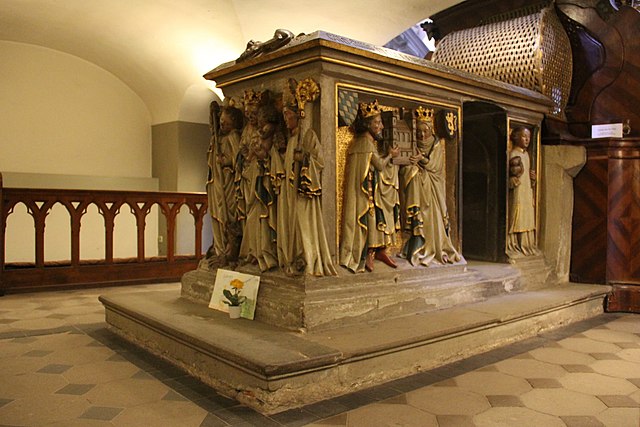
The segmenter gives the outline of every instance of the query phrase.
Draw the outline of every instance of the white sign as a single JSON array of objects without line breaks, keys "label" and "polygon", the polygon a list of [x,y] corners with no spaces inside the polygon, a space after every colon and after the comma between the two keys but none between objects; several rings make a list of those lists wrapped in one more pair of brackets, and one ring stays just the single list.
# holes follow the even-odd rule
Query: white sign
[{"label": "white sign", "polygon": [[616,123],[614,124],[592,125],[592,138],[623,138],[623,123]]},{"label": "white sign", "polygon": [[[224,312],[228,312],[228,304],[224,303],[227,299],[223,294],[224,289],[232,290],[233,287],[238,287],[240,290],[240,295],[246,298],[243,304],[241,304],[241,317],[253,320],[255,311],[260,280],[260,276],[256,276],[223,269],[218,269],[216,275],[214,287],[209,305],[209,308],[219,310]],[[235,286],[231,285],[234,281]]]}]

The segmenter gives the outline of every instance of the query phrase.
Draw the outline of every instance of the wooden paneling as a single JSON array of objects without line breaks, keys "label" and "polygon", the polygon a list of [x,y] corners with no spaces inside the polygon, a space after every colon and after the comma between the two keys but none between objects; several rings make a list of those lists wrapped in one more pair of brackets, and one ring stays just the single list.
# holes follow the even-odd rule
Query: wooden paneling
[{"label": "wooden paneling", "polygon": [[588,150],[586,164],[576,177],[574,183],[574,209],[572,241],[572,251],[570,277],[572,281],[595,283],[604,283],[606,279],[607,219],[607,195],[608,159],[605,150]]},{"label": "wooden paneling", "polygon": [[607,226],[608,232],[607,255],[607,282],[618,283],[623,282],[640,283],[640,146],[631,142],[615,144],[609,151],[608,198],[608,219]]}]

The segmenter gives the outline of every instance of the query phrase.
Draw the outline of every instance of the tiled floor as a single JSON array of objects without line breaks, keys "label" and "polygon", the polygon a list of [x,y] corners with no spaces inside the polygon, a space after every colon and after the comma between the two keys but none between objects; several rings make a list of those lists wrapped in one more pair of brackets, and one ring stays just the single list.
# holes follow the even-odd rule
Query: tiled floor
[{"label": "tiled floor", "polygon": [[[370,389],[271,416],[264,416],[223,396],[171,366],[139,350],[106,330],[103,309],[96,297],[101,294],[132,291],[131,287],[94,290],[0,296],[0,426],[245,426],[493,426],[591,426],[640,427],[640,314],[608,314],[450,365]],[[179,289],[179,284],[139,286],[134,289]]]}]

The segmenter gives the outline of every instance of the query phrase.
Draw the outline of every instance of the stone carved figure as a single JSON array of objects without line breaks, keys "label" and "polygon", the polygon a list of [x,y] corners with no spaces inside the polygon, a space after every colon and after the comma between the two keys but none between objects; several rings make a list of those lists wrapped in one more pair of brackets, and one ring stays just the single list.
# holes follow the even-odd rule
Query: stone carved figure
[{"label": "stone carved figure", "polygon": [[215,100],[211,103],[210,114],[210,122],[212,133],[211,141],[208,153],[208,161],[209,173],[206,187],[207,191],[209,210],[212,220],[213,245],[207,258],[217,257],[217,263],[224,265],[237,259],[239,246],[238,240],[239,232],[237,225],[237,212],[236,197],[234,185],[235,165],[236,159],[240,145],[240,132],[243,122],[243,112],[231,105],[220,108]]},{"label": "stone carved figure", "polygon": [[406,227],[411,234],[403,248],[402,255],[413,265],[451,264],[460,261],[461,257],[451,241],[449,234],[449,217],[446,202],[446,166],[445,139],[437,136],[434,127],[434,110],[418,107],[414,112],[416,127],[415,133],[416,141],[416,153],[410,157],[411,165],[401,168],[401,175],[405,200]]},{"label": "stone carved figure", "polygon": [[511,256],[518,255],[535,255],[539,254],[536,241],[536,225],[534,189],[537,177],[532,167],[528,150],[531,138],[531,133],[529,129],[523,126],[518,126],[511,130],[510,138],[512,145],[509,155],[509,202],[508,227],[507,254]]},{"label": "stone carved figure", "polygon": [[274,32],[274,36],[270,40],[263,42],[259,42],[252,40],[248,42],[245,50],[235,62],[242,62],[247,60],[276,50],[288,44],[294,37],[293,33],[284,29],[278,29]]},{"label": "stone carved figure", "polygon": [[274,107],[268,103],[268,97],[261,97],[259,102],[252,103],[248,118],[249,122],[245,128],[242,142],[243,146],[239,156],[236,181],[238,204],[244,211],[243,236],[239,251],[239,257],[246,262],[257,263],[261,271],[266,271],[277,266],[276,237],[276,207],[275,196],[272,183],[271,162],[271,151],[278,134],[278,125],[268,120],[275,116],[266,110]]},{"label": "stone carved figure", "polygon": [[383,127],[380,108],[377,100],[371,103],[360,103],[354,125],[355,135],[348,148],[345,171],[343,212],[339,259],[340,263],[352,272],[373,271],[375,258],[395,269],[397,265],[387,252],[387,248],[395,242],[395,234],[399,227],[398,167],[392,163],[391,159],[399,155],[399,149],[392,146],[387,154],[379,154],[376,143],[381,141]]},{"label": "stone carved figure", "polygon": [[258,127],[258,111],[263,99],[263,94],[250,89],[245,91],[244,96],[244,112],[245,124],[241,134],[240,145],[236,159],[236,165],[234,179],[234,184],[236,196],[237,218],[241,229],[245,230],[247,210],[245,195],[246,189],[243,185],[242,172],[248,165],[252,151],[250,148],[253,141],[256,143],[259,141]]},{"label": "stone carved figure", "polygon": [[288,132],[288,140],[284,154],[283,167],[284,178],[280,183],[278,199],[278,239],[277,244],[279,264],[285,273],[293,275],[306,274],[317,276],[337,275],[326,238],[321,202],[322,192],[322,171],[324,166],[320,150],[320,142],[315,132],[308,126],[303,126],[304,110],[305,102],[310,102],[316,99],[319,93],[318,85],[311,79],[306,79],[298,83],[292,79],[288,82],[291,94],[282,111]]}]

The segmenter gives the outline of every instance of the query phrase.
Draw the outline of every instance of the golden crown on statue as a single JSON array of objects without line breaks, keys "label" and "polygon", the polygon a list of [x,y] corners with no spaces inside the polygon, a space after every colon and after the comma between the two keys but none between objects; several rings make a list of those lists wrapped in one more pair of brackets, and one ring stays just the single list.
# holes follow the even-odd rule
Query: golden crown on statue
[{"label": "golden crown on statue", "polygon": [[433,109],[425,108],[421,106],[420,106],[415,110],[414,111],[414,117],[419,121],[424,122],[433,123],[434,110]]},{"label": "golden crown on statue", "polygon": [[377,99],[370,103],[359,103],[359,110],[361,117],[366,118],[374,116],[381,114],[381,110]]},{"label": "golden crown on statue", "polygon": [[244,105],[257,104],[259,104],[262,96],[262,92],[261,91],[257,91],[257,92],[252,89],[249,89],[244,91]]}]

